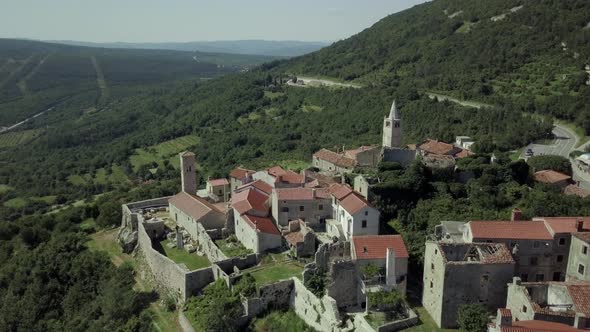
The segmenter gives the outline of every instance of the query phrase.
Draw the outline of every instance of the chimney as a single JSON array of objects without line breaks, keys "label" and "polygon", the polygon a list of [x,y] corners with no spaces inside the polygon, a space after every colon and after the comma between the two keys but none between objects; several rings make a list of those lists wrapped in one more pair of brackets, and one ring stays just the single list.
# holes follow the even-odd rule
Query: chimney
[{"label": "chimney", "polygon": [[576,221],[576,226],[577,232],[582,232],[584,228],[584,221],[580,218],[579,217]]},{"label": "chimney", "polygon": [[522,211],[520,209],[516,208],[512,210],[511,217],[511,221],[521,221],[522,219]]},{"label": "chimney", "polygon": [[387,248],[386,259],[386,285],[389,286],[396,286],[396,273],[395,264],[396,258],[395,251],[391,248]]}]

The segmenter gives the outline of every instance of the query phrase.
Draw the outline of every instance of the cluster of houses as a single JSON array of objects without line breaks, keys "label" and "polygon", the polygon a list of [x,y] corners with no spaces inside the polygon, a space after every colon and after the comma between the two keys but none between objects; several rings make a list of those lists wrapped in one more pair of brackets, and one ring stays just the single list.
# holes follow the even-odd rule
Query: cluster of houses
[{"label": "cluster of houses", "polygon": [[423,281],[424,285],[422,303],[440,328],[455,327],[460,305],[476,303],[484,305],[491,311],[497,311],[499,317],[491,324],[488,331],[579,331],[590,327],[590,275],[588,269],[590,262],[590,217],[535,218],[523,221],[521,211],[515,208],[510,221],[478,221],[462,222],[444,221],[437,226],[432,239],[426,242]]}]

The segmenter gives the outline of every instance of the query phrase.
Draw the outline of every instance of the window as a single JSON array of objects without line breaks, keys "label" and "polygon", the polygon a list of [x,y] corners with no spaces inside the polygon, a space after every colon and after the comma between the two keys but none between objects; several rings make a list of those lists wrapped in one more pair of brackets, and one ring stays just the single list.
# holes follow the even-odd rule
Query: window
[{"label": "window", "polygon": [[289,212],[289,208],[287,207],[282,207],[281,211],[284,212]]},{"label": "window", "polygon": [[366,216],[368,216],[368,211],[365,211],[364,214]]},{"label": "window", "polygon": [[587,246],[583,246],[582,249],[582,254],[587,255],[588,249],[588,247]]},{"label": "window", "polygon": [[390,122],[388,121],[385,123],[386,127],[390,127]]},{"label": "window", "polygon": [[554,272],[553,277],[553,281],[561,281],[561,272]]},{"label": "window", "polygon": [[395,128],[399,128],[400,127],[400,123],[399,122],[395,122],[394,125]]},{"label": "window", "polygon": [[367,220],[362,220],[362,228],[366,228],[367,226]]},{"label": "window", "polygon": [[563,260],[564,256],[562,255],[558,255],[556,259],[557,262],[563,262]]},{"label": "window", "polygon": [[558,244],[561,246],[565,245],[566,241],[566,239],[562,237],[563,238],[559,238],[559,240]]},{"label": "window", "polygon": [[430,281],[430,288],[433,288],[433,283],[434,282]]},{"label": "window", "polygon": [[436,249],[435,248],[434,254],[437,255],[438,254],[438,250]]},{"label": "window", "polygon": [[489,275],[485,274],[487,275],[482,275],[481,280],[483,282],[487,282],[489,279]]},{"label": "window", "polygon": [[585,273],[585,266],[583,264],[579,264],[578,268],[578,272],[580,275],[584,275]]},{"label": "window", "polygon": [[318,205],[318,210],[323,210],[323,204],[319,204],[321,205]]},{"label": "window", "polygon": [[175,221],[178,221],[178,215],[179,214],[175,213]]},{"label": "window", "polygon": [[300,211],[304,211],[304,206],[300,206],[299,209]]},{"label": "window", "polygon": [[522,310],[523,313],[526,313],[527,311],[527,307],[523,305]]},{"label": "window", "polygon": [[435,268],[434,263],[431,263],[431,270],[434,270]]},{"label": "window", "polygon": [[538,263],[538,257],[531,257],[530,260],[530,265],[537,265]]},{"label": "window", "polygon": [[540,247],[540,242],[538,241],[534,241],[533,244],[533,248],[537,249],[538,248]]},{"label": "window", "polygon": [[536,282],[539,282],[544,281],[544,274],[539,274],[541,273],[537,274],[536,275]]},{"label": "window", "polygon": [[528,280],[528,275],[527,273],[523,273],[522,275],[521,273],[521,281],[523,282],[527,282]]}]

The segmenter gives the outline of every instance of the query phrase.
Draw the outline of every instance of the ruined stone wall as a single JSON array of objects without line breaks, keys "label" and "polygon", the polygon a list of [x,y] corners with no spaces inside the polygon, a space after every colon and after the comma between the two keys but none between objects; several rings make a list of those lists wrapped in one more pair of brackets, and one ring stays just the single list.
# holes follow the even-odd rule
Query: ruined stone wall
[{"label": "ruined stone wall", "polygon": [[321,245],[316,252],[315,257],[315,261],[316,265],[320,272],[324,272],[328,271],[329,263],[336,260],[351,260],[351,246],[350,242],[346,241],[340,241],[335,243],[325,243]]},{"label": "ruined stone wall", "polygon": [[234,273],[238,273],[242,270],[252,267],[258,264],[260,260],[260,255],[254,253],[241,257],[234,257],[226,259],[225,260],[216,262],[216,266],[217,265],[228,274]]},{"label": "ruined stone wall", "polygon": [[195,223],[196,232],[194,232],[194,236],[192,233],[193,239],[197,241],[199,250],[204,253],[211,262],[216,262],[228,259],[228,258],[217,246],[211,238],[208,233],[202,225],[198,223]]},{"label": "ruined stone wall", "polygon": [[163,197],[130,203],[122,205],[122,219],[121,228],[130,228],[134,231],[138,230],[137,229],[137,215],[133,212],[137,212],[137,210],[158,207],[164,207],[168,206],[168,200],[172,197],[168,196],[167,197]]},{"label": "ruined stone wall", "polygon": [[327,288],[327,294],[337,301],[339,309],[357,305],[358,303],[358,278],[355,263],[351,261],[338,261],[331,264],[330,272],[332,283]]},{"label": "ruined stone wall", "polygon": [[293,277],[293,290],[291,294],[289,302],[290,306],[300,318],[304,320],[309,325],[319,331],[340,331],[338,327],[342,321],[337,306],[336,301],[331,297],[326,295],[320,299],[307,289],[299,279]]}]

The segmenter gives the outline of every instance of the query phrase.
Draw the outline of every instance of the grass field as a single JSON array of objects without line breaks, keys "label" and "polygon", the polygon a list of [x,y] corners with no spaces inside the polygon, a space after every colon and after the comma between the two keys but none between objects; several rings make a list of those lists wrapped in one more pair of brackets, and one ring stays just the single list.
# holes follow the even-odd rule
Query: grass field
[{"label": "grass field", "polygon": [[19,131],[13,131],[5,133],[0,135],[0,148],[7,148],[14,147],[20,145],[26,144],[39,136],[42,132],[42,130],[34,129],[29,130]]},{"label": "grass field", "polygon": [[255,279],[258,286],[294,277],[300,278],[303,271],[303,265],[294,261],[288,260],[284,254],[270,254],[263,258],[261,265],[242,271],[245,273],[250,273]]},{"label": "grass field", "polygon": [[427,312],[423,307],[416,307],[412,309],[418,314],[418,316],[421,324],[410,328],[403,331],[410,332],[457,332],[460,330],[452,329],[441,329],[437,327],[435,323]]},{"label": "grass field", "polygon": [[236,239],[228,238],[229,239],[218,240],[214,242],[218,247],[226,256],[230,257],[243,256],[252,253],[252,251],[246,248]]},{"label": "grass field", "polygon": [[98,169],[95,174],[94,181],[99,184],[105,184],[110,182],[113,183],[124,183],[128,181],[128,179],[121,167],[117,165],[112,165],[110,174],[107,173],[107,169],[103,168]]},{"label": "grass field", "polygon": [[286,94],[282,92],[278,92],[264,91],[264,96],[272,100],[273,100]]},{"label": "grass field", "polygon": [[302,107],[302,111],[305,113],[320,112],[323,110],[323,107],[315,105],[303,105]]},{"label": "grass field", "polygon": [[47,195],[49,196],[36,197],[32,197],[31,200],[36,201],[40,201],[45,203],[49,205],[51,205],[55,204],[57,196],[55,195]]},{"label": "grass field", "polygon": [[[160,166],[162,166],[164,161],[171,158],[176,154],[181,152],[199,143],[199,137],[192,135],[188,135],[145,148],[136,149],[135,154],[130,157],[130,161],[135,171],[137,171],[140,166],[150,164],[155,162]],[[174,156],[177,160],[176,156]]]},{"label": "grass field", "polygon": [[310,166],[310,162],[303,161],[299,160],[283,160],[275,162],[274,165],[279,165],[284,168],[287,169],[297,171],[308,168]]},{"label": "grass field", "polygon": [[27,205],[27,201],[25,199],[18,197],[9,200],[3,203],[5,204],[2,204],[6,207],[15,209],[19,209],[23,208]]},{"label": "grass field", "polygon": [[210,266],[211,264],[207,258],[208,257],[200,256],[194,253],[189,253],[185,250],[180,249],[176,248],[169,248],[165,245],[171,241],[169,240],[164,240],[160,242],[161,246],[164,251],[166,256],[175,262],[180,264],[184,263],[190,271],[195,270]]}]

